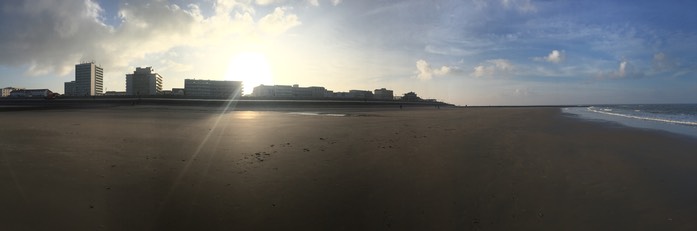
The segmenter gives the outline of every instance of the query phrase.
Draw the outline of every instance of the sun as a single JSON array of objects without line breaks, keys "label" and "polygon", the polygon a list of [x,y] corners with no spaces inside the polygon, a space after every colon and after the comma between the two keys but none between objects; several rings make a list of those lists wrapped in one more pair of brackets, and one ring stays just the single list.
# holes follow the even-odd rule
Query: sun
[{"label": "sun", "polygon": [[242,81],[244,86],[243,89],[243,95],[251,95],[254,87],[263,84],[273,84],[271,68],[264,54],[256,52],[243,52],[235,55],[231,60],[228,67],[228,71],[224,77],[228,80]]}]

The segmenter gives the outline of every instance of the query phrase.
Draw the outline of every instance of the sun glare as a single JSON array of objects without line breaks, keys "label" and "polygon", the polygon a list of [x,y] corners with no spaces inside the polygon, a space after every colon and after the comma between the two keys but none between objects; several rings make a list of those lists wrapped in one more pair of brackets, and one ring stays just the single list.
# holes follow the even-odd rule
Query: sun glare
[{"label": "sun glare", "polygon": [[261,53],[251,52],[245,52],[243,53],[239,53],[232,58],[229,65],[228,70],[225,76],[227,80],[243,81],[243,95],[251,95],[253,88],[264,83],[269,85],[273,84],[271,69],[265,55]]}]

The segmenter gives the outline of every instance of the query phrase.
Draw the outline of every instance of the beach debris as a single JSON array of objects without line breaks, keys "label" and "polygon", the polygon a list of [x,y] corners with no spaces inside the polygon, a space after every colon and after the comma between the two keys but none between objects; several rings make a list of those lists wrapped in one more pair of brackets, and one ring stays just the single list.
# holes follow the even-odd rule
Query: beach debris
[{"label": "beach debris", "polygon": [[325,140],[325,138],[320,137],[319,139],[321,140]]},{"label": "beach debris", "polygon": [[309,152],[311,150],[308,148],[303,148],[304,153],[305,152]]}]

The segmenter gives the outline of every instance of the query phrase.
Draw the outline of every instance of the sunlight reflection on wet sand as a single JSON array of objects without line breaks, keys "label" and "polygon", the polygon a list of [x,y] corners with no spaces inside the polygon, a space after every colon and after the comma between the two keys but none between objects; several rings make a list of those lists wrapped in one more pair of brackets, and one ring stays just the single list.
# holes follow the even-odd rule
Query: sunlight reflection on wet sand
[{"label": "sunlight reflection on wet sand", "polygon": [[233,118],[238,119],[242,119],[247,120],[256,119],[260,114],[260,112],[252,111],[237,111],[239,112],[234,112],[233,117]]}]

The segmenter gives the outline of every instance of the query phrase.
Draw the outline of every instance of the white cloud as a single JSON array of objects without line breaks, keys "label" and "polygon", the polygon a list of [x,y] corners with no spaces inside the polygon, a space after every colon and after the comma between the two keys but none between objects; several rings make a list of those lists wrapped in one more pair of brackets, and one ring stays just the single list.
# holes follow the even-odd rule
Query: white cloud
[{"label": "white cloud", "polygon": [[421,80],[429,80],[433,78],[435,76],[439,76],[446,75],[452,73],[455,69],[451,67],[447,66],[442,66],[439,68],[433,69],[429,63],[428,65],[428,62],[424,60],[418,60],[417,62],[416,60],[417,73],[416,71],[417,75],[416,77]]},{"label": "white cloud", "polygon": [[525,87],[521,88],[517,88],[514,90],[514,94],[518,96],[528,96],[532,94],[533,93],[529,88]]},{"label": "white cloud", "polygon": [[514,70],[514,66],[509,60],[503,59],[492,59],[494,60],[489,60],[473,68],[472,76],[477,77],[486,77],[503,76],[508,75]]},{"label": "white cloud", "polygon": [[258,5],[265,5],[276,4],[284,2],[284,0],[255,0],[255,3]]},{"label": "white cloud", "polygon": [[501,3],[505,9],[514,9],[520,12],[525,13],[533,13],[537,11],[537,8],[532,4],[531,0],[501,0]]},{"label": "white cloud", "polygon": [[625,77],[627,72],[627,61],[623,61],[621,62],[620,63],[619,68],[617,72],[617,76],[621,77]]},{"label": "white cloud", "polygon": [[630,62],[626,60],[622,59],[624,60],[620,61],[616,70],[603,73],[602,72],[599,76],[600,79],[604,79],[608,78],[611,79],[634,78],[638,78],[643,77],[646,75],[636,67]]},{"label": "white cloud", "polygon": [[[243,1],[237,0],[216,0],[214,7],[217,16],[228,16],[232,12],[236,10],[240,10],[244,12],[249,12],[253,14],[254,10],[251,4],[251,0],[241,0]],[[153,0],[156,1],[158,0]]]},{"label": "white cloud", "polygon": [[565,56],[566,56],[564,51],[553,50],[551,53],[544,57],[535,57],[534,60],[539,61],[545,61],[553,63],[559,63],[565,60]]},{"label": "white cloud", "polygon": [[557,50],[553,50],[547,57],[546,60],[550,62],[557,63],[558,63],[564,60],[565,59],[565,55],[564,53]]},{"label": "white cloud", "polygon": [[319,0],[307,0],[308,3],[313,6],[319,6]]},{"label": "white cloud", "polygon": [[677,67],[677,63],[670,58],[664,53],[662,52],[657,52],[659,53],[654,54],[652,61],[652,68],[656,71],[664,71],[672,69],[676,67]]},{"label": "white cloud", "polygon": [[[309,5],[316,6],[314,7],[320,6],[320,1],[318,0],[306,0],[306,1]],[[330,3],[334,6],[335,6],[339,5],[342,1],[343,0],[329,0]]]},{"label": "white cloud", "polygon": [[[203,16],[198,5],[193,4],[183,7],[160,0],[124,2],[116,12],[121,21],[118,26],[105,25],[103,18],[104,11],[95,0],[82,0],[80,1],[66,1],[59,4],[55,1],[22,1],[4,2],[0,5],[4,13],[1,16],[3,31],[0,35],[0,65],[12,67],[26,67],[26,75],[38,75],[51,74],[64,76],[70,73],[77,62],[94,60],[108,71],[121,72],[131,67],[133,62],[178,48],[211,48],[215,50],[229,49],[231,40],[238,41],[248,38],[263,36],[277,36],[301,24],[298,16],[289,12],[289,8],[279,8],[255,22],[254,17],[253,1],[229,1],[219,0],[214,3],[214,16]],[[189,69],[179,65],[175,70]],[[257,3],[269,3],[273,1],[265,0]],[[68,12],[83,12],[74,14]]]},{"label": "white cloud", "polygon": [[298,18],[296,14],[290,14],[286,15],[284,8],[277,7],[273,12],[265,16],[259,20],[259,26],[261,30],[265,32],[270,34],[275,35],[283,33],[293,27],[300,25],[301,23]]}]

